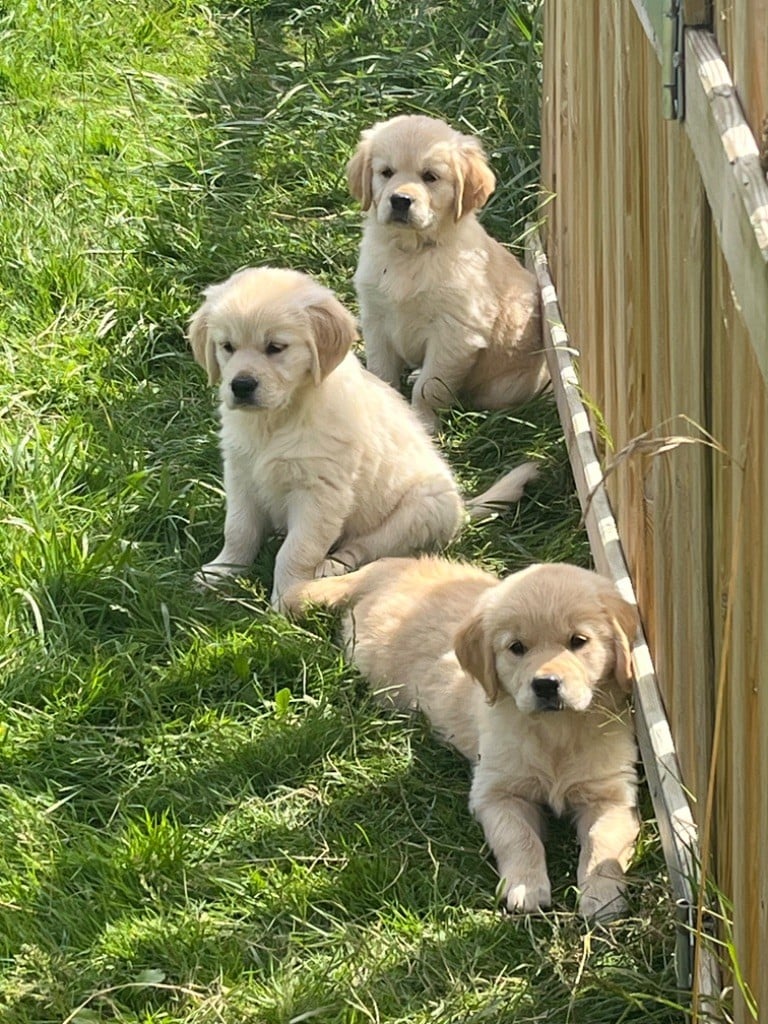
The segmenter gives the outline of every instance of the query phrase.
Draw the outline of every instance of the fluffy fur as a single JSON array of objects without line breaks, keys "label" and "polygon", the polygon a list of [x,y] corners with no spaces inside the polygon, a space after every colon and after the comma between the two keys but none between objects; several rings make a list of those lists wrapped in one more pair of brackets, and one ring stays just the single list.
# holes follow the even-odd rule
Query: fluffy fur
[{"label": "fluffy fur", "polygon": [[[364,370],[349,349],[357,333],[353,318],[329,290],[305,275],[286,269],[251,268],[205,290],[205,301],[190,320],[189,337],[195,359],[207,369],[210,383],[219,382],[222,451],[227,505],[223,549],[198,575],[199,582],[212,583],[250,567],[265,536],[273,531],[287,534],[276,558],[272,602],[279,605],[281,595],[295,582],[347,571],[384,555],[403,555],[448,544],[460,526],[466,513],[452,473],[402,396]],[[470,514],[481,515],[491,503],[517,501],[527,480],[536,474],[534,464],[523,464],[470,504]]]},{"label": "fluffy fur", "polygon": [[508,250],[487,234],[474,215],[494,192],[495,179],[478,140],[455,131],[439,119],[407,114],[366,129],[347,168],[349,188],[367,213],[355,278],[368,370],[397,387],[406,367],[420,367],[413,391],[413,406],[430,431],[436,427],[436,410],[460,400],[470,408],[498,409],[531,398],[548,380],[541,335],[540,304],[535,279]]},{"label": "fluffy fur", "polygon": [[629,643],[637,628],[636,612],[605,578],[569,564],[536,564],[501,581],[476,568],[435,558],[385,559],[347,576],[311,582],[289,594],[288,604],[297,611],[309,604],[348,606],[343,620],[347,654],[381,696],[400,707],[420,707],[436,730],[475,765],[469,805],[483,827],[502,879],[503,900],[508,910],[530,912],[550,905],[551,895],[543,842],[544,807],[574,814],[581,850],[577,875],[580,911],[588,917],[611,917],[623,908],[623,877],[637,833],[635,747],[627,703],[632,674]]}]

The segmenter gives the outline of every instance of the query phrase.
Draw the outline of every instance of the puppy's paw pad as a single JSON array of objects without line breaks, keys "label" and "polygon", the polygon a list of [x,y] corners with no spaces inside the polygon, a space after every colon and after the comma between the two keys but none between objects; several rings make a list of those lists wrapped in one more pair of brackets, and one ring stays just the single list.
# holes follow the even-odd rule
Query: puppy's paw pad
[{"label": "puppy's paw pad", "polygon": [[213,589],[221,586],[227,581],[232,579],[241,574],[241,570],[227,565],[222,565],[214,563],[209,563],[201,568],[193,577],[194,586],[200,589]]},{"label": "puppy's paw pad", "polygon": [[623,886],[615,880],[603,878],[593,878],[586,881],[581,892],[578,906],[580,915],[588,919],[603,922],[622,916],[626,909],[626,903],[623,893]]},{"label": "puppy's paw pad", "polygon": [[440,422],[438,417],[430,408],[414,408],[422,425],[428,434],[433,436],[438,433],[440,426]]},{"label": "puppy's paw pad", "polygon": [[502,907],[510,914],[533,913],[545,910],[551,906],[551,887],[547,878],[538,880],[519,881],[507,887],[502,898]]}]

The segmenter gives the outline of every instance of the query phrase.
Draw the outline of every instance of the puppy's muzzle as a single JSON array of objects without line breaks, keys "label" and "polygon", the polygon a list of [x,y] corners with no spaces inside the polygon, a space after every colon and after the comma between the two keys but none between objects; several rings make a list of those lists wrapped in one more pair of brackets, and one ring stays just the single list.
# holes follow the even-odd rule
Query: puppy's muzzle
[{"label": "puppy's muzzle", "polygon": [[232,393],[237,404],[254,404],[255,400],[255,396],[258,386],[258,380],[249,375],[241,374],[232,379],[230,386]]},{"label": "puppy's muzzle", "polygon": [[408,223],[410,209],[413,201],[412,197],[401,193],[393,193],[390,199],[391,214],[389,219],[404,223]]},{"label": "puppy's muzzle", "polygon": [[559,676],[551,675],[534,677],[531,684],[536,700],[537,710],[550,711],[559,711],[565,707],[560,693],[560,688],[562,681]]}]

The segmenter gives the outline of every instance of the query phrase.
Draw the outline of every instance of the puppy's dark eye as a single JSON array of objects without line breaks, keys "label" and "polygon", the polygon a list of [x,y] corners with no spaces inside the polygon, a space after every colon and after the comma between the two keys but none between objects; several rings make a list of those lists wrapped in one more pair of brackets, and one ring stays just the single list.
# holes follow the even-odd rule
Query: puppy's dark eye
[{"label": "puppy's dark eye", "polygon": [[389,167],[384,167],[380,172],[381,176],[386,179],[391,178],[394,174],[394,170]]},{"label": "puppy's dark eye", "polygon": [[527,649],[521,641],[517,640],[510,644],[509,649],[514,655],[518,656],[522,656],[526,653]]},{"label": "puppy's dark eye", "polygon": [[265,352],[268,356],[276,355],[280,353],[284,350],[286,346],[275,342],[270,342],[266,345]]},{"label": "puppy's dark eye", "polygon": [[223,351],[231,355],[235,350],[233,344],[229,341],[224,341],[220,343],[220,345]]},{"label": "puppy's dark eye", "polygon": [[579,650],[589,643],[589,638],[582,634],[575,634],[570,637],[569,643],[570,649],[573,651]]},{"label": "puppy's dark eye", "polygon": [[436,182],[438,179],[437,175],[430,171],[424,171],[421,176],[423,182],[428,184]]}]

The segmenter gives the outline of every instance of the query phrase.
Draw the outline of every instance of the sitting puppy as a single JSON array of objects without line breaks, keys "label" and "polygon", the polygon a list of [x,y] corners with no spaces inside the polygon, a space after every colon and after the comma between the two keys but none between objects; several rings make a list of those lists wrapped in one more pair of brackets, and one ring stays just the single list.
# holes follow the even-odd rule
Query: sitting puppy
[{"label": "sitting puppy", "polygon": [[[213,562],[204,566],[197,579],[204,583],[240,573],[252,563],[267,532],[287,533],[276,559],[272,600],[275,605],[291,583],[350,570],[384,555],[403,555],[447,544],[463,522],[464,508],[452,473],[401,396],[364,370],[349,348],[356,337],[355,321],[329,290],[297,271],[266,268],[244,270],[205,291],[205,301],[190,320],[189,336],[194,356],[207,369],[211,383],[220,379],[221,444],[227,505],[223,548]],[[468,503],[470,516],[482,517],[493,504],[518,501],[525,483],[536,474],[535,464],[526,463],[507,475],[484,494]]]},{"label": "sitting puppy", "polygon": [[460,400],[473,409],[499,409],[535,396],[548,379],[541,333],[539,294],[535,279],[508,250],[488,235],[474,216],[494,191],[495,181],[478,140],[455,131],[442,121],[419,115],[405,115],[364,130],[358,147],[347,168],[349,188],[367,213],[355,279],[368,370],[397,387],[405,367],[420,367],[413,391],[412,404],[429,430],[436,429],[436,410]]},{"label": "sitting puppy", "polygon": [[578,867],[579,909],[587,917],[608,918],[623,909],[623,877],[637,833],[635,747],[626,698],[632,680],[629,642],[637,627],[636,613],[605,578],[569,564],[536,564],[501,581],[477,568],[429,557],[420,559],[384,559],[347,576],[310,582],[288,594],[287,605],[297,611],[308,604],[345,605],[344,630],[348,656],[382,696],[402,707],[420,707],[437,731],[474,764],[470,803],[497,862],[506,909],[528,913],[550,905],[551,895],[543,842],[543,808],[574,813],[581,849]]}]

